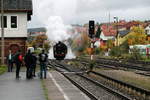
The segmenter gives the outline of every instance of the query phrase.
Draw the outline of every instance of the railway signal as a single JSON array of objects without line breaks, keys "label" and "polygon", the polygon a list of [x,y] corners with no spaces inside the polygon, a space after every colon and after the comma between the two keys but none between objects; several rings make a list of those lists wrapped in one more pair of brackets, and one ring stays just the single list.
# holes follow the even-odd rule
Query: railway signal
[{"label": "railway signal", "polygon": [[91,50],[91,60],[93,60],[94,48],[94,44],[93,40],[94,42],[95,29],[95,21],[94,20],[90,20],[89,23],[89,36],[91,39],[91,48],[90,46]]},{"label": "railway signal", "polygon": [[95,31],[95,22],[92,20],[90,20],[89,23],[89,37],[92,38],[94,37]]}]

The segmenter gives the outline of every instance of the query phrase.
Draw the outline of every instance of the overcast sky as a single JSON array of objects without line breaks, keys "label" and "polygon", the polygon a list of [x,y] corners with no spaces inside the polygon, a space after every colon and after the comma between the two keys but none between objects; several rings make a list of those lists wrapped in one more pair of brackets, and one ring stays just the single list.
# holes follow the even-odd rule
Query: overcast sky
[{"label": "overcast sky", "polygon": [[28,27],[41,27],[45,25],[46,21],[51,16],[60,16],[65,24],[82,24],[87,23],[90,19],[94,19],[95,21],[102,22],[108,22],[109,20],[109,12],[110,14],[110,20],[113,21],[113,17],[117,15],[119,19],[124,19],[128,21],[133,20],[150,20],[150,0],[33,0],[33,13],[32,20],[33,21],[29,22]]}]

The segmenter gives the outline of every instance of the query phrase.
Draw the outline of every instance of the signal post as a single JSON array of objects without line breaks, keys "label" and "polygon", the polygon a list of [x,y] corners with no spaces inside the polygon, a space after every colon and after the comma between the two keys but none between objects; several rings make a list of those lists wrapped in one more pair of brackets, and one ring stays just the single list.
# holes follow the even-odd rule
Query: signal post
[{"label": "signal post", "polygon": [[93,60],[94,50],[94,42],[95,28],[95,24],[94,20],[90,20],[89,23],[89,35],[91,43],[90,47],[91,49],[91,60]]}]

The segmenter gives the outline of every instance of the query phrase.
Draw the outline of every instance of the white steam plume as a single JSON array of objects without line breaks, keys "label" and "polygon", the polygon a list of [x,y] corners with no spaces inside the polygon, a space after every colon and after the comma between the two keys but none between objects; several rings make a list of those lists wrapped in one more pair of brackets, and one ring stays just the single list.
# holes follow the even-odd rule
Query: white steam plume
[{"label": "white steam plume", "polygon": [[39,0],[33,0],[34,9],[36,9],[36,11],[34,11],[35,15],[37,16],[39,21],[43,24],[44,24],[47,29],[48,33],[47,31],[50,40],[55,42],[65,40],[69,38],[70,37],[67,33],[68,28],[72,27],[68,25],[65,25],[63,21],[67,21],[72,20],[72,16],[75,16],[76,8],[77,1],[75,0],[41,0],[43,1]]},{"label": "white steam plume", "polygon": [[37,9],[34,12],[34,13],[38,18],[38,19],[47,29],[47,34],[49,38],[50,41],[54,42],[63,41],[68,39],[71,38],[71,35],[67,33],[67,30],[71,28],[71,26],[70,25],[66,25],[64,22],[71,20],[72,20],[72,16],[75,16],[76,11],[76,7],[77,1],[75,0],[41,0],[43,1],[39,0],[33,0],[34,9]]}]

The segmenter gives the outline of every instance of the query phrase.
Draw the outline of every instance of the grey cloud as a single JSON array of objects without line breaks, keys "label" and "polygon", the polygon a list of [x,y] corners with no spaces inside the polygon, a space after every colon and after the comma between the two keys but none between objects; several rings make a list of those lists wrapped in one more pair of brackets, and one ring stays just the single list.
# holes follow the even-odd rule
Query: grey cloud
[{"label": "grey cloud", "polygon": [[[66,16],[62,16],[63,19],[65,23],[70,24],[78,24],[83,23],[81,24],[88,22],[89,19],[95,19],[95,20],[100,22],[104,22],[108,21],[108,14],[110,11],[111,17],[116,16],[120,17],[120,19],[133,20],[146,20],[150,19],[150,12],[149,14],[150,6],[150,0],[76,0],[76,9],[74,13],[71,12],[72,11],[71,9],[69,14],[69,10],[67,10],[67,14],[65,11],[64,14]],[[35,20],[30,23],[30,26],[33,26],[37,19],[35,15],[33,18]],[[34,2],[35,3],[34,5],[38,4],[35,2]],[[63,0],[66,1],[67,3],[67,0]],[[112,17],[111,20],[113,20]],[[61,7],[63,7],[62,5]],[[35,8],[34,10],[36,10]],[[57,1],[58,3],[58,0]]]},{"label": "grey cloud", "polygon": [[78,7],[77,12],[79,13],[93,11],[101,10],[99,11],[108,10],[112,11],[114,10],[123,9],[121,10],[136,8],[141,7],[145,7],[150,6],[150,0],[96,0],[96,2],[89,2],[86,0],[87,1],[83,0],[78,0]]}]

